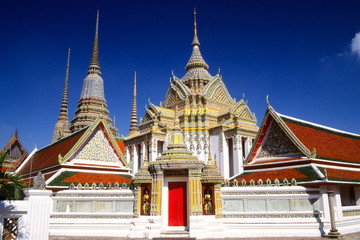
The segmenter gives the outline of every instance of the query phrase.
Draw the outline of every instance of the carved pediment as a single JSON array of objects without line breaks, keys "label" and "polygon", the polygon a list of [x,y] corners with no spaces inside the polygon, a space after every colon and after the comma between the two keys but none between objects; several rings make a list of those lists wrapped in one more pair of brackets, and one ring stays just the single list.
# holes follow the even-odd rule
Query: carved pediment
[{"label": "carved pediment", "polygon": [[260,152],[257,154],[257,158],[277,157],[286,156],[301,156],[302,154],[300,150],[298,148],[292,141],[285,133],[275,121],[272,121],[271,125],[268,130],[266,134],[265,140],[262,144]]},{"label": "carved pediment", "polygon": [[90,163],[93,161],[105,162],[120,163],[119,159],[118,158],[101,128],[98,126],[95,131],[91,134],[90,138],[85,142],[81,148],[80,147],[79,153],[74,156],[73,159],[89,161]]},{"label": "carved pediment", "polygon": [[225,85],[221,79],[220,77],[216,77],[210,81],[204,89],[203,92],[205,96],[209,99],[216,100],[214,101],[220,102],[226,104],[233,104],[235,103],[233,99],[231,97]]}]

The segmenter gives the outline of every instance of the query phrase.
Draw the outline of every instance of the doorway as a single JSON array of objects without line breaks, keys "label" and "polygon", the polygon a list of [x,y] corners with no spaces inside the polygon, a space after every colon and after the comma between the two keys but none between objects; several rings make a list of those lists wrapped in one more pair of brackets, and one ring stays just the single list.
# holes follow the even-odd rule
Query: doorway
[{"label": "doorway", "polygon": [[168,205],[168,226],[187,226],[187,186],[186,188],[187,183],[185,182],[169,182],[168,185],[169,192]]}]

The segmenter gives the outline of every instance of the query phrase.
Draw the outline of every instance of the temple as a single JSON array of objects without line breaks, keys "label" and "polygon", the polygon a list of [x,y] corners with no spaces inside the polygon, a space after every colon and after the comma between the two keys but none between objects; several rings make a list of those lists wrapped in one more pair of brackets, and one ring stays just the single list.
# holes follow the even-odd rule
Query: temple
[{"label": "temple", "polygon": [[22,176],[27,187],[24,200],[0,203],[0,234],[3,239],[27,239],[46,240],[50,237],[63,237],[71,239],[75,237],[110,237],[156,239],[194,239],[254,237],[312,237],[327,236],[338,238],[343,234],[359,232],[360,219],[360,135],[342,131],[277,113],[267,100],[267,109],[260,128],[244,97],[238,101],[231,97],[219,72],[214,76],[208,71],[209,67],[201,55],[197,31],[196,12],[194,12],[194,37],[192,43],[192,53],[185,67],[186,73],[181,79],[172,74],[164,101],[157,105],[150,102],[142,119],[137,120],[137,79],[135,70],[130,127],[127,136],[119,139],[115,125],[109,117],[104,92],[103,80],[100,76],[98,49],[98,32],[99,12],[97,16],[95,37],[91,59],[78,106],[70,126],[68,116],[68,88],[70,53],[69,48],[64,89],[59,116],[55,127],[52,142],[47,146],[34,150],[28,155],[21,145],[16,132],[1,152],[8,152],[9,158],[1,171],[14,172]]},{"label": "temple", "polygon": [[136,102],[134,89],[134,102],[131,121],[131,128],[128,135],[124,140],[127,161],[132,163],[132,170],[135,174],[143,164],[145,155],[148,155],[149,162],[155,161],[167,147],[170,143],[171,133],[175,123],[175,107],[178,107],[179,121],[180,127],[184,134],[184,143],[191,153],[206,164],[210,153],[212,159],[217,159],[222,174],[226,179],[241,172],[243,162],[249,151],[258,130],[256,116],[251,111],[244,99],[237,101],[231,97],[219,72],[213,77],[208,71],[209,67],[204,60],[200,51],[200,43],[198,39],[196,23],[196,12],[194,12],[194,37],[192,43],[192,54],[185,68],[187,73],[180,79],[173,74],[164,101],[158,106],[150,102],[143,117],[138,126],[139,130],[135,127]]},{"label": "temple", "polygon": [[1,149],[0,154],[6,154],[5,160],[2,166],[1,172],[2,171],[14,172],[19,165],[25,160],[28,155],[28,153],[24,148],[19,139],[17,130],[16,129],[13,135],[3,148]]}]

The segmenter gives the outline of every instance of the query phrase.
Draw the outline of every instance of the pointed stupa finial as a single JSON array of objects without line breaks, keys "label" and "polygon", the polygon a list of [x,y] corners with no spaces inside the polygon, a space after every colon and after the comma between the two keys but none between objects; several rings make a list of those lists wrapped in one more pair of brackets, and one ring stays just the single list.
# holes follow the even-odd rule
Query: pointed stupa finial
[{"label": "pointed stupa finial", "polygon": [[99,16],[99,10],[97,10],[96,28],[95,32],[95,36],[93,46],[91,59],[88,71],[88,73],[96,73],[100,75],[101,74],[100,69],[99,60],[98,41],[98,34]]},{"label": "pointed stupa finial", "polygon": [[194,7],[194,38],[192,44],[192,46],[196,46],[194,45],[200,46],[200,42],[198,40],[197,33],[196,18],[196,10]]},{"label": "pointed stupa finial", "polygon": [[69,72],[70,52],[70,48],[69,46],[67,61],[66,72],[65,81],[62,99],[59,117],[58,116],[58,121],[55,126],[54,134],[53,135],[52,142],[59,140],[61,138],[66,136],[71,133],[70,128],[68,116],[68,82]]},{"label": "pointed stupa finial", "polygon": [[128,136],[129,136],[137,132],[138,131],[137,120],[137,112],[136,95],[136,69],[134,72],[134,87],[133,100],[133,104],[131,118],[131,122],[129,131]]},{"label": "pointed stupa finial", "polygon": [[[196,12],[194,9],[194,38],[192,42],[193,50],[192,54],[185,68],[188,71],[193,68],[202,68],[206,70],[209,68],[209,67],[203,59],[199,49],[200,43],[197,36],[196,17]],[[208,72],[206,75],[210,75]]]}]

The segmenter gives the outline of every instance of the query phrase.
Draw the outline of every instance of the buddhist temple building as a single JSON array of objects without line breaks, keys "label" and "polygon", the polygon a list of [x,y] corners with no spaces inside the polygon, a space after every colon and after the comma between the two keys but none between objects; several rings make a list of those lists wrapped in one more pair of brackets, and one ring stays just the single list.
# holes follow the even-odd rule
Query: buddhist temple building
[{"label": "buddhist temple building", "polygon": [[342,206],[360,205],[360,135],[331,128],[284,115],[275,111],[272,106],[268,102],[268,107],[253,146],[248,156],[244,165],[244,172],[235,176],[230,179],[231,183],[241,184],[246,186],[251,182],[254,186],[260,184],[282,184],[286,185],[295,184],[300,186],[315,187],[324,187],[338,191],[341,198]]},{"label": "buddhist temple building", "polygon": [[1,148],[0,154],[6,154],[5,162],[3,163],[1,171],[5,171],[14,172],[19,165],[25,160],[28,155],[28,153],[24,148],[22,145],[18,136],[18,131],[16,130],[12,137],[10,139],[2,149]]},{"label": "buddhist temple building", "polygon": [[53,143],[40,149],[35,148],[21,165],[17,168],[16,172],[22,175],[26,183],[32,184],[35,176],[40,172],[46,182],[46,188],[56,191],[71,188],[71,185],[76,186],[80,185],[88,188],[92,187],[106,186],[111,187],[117,184],[131,184],[131,177],[130,170],[124,160],[123,152],[121,151],[122,141],[118,143],[112,135],[108,126],[103,119],[99,117],[92,124]]},{"label": "buddhist temple building", "polygon": [[175,107],[178,107],[178,115],[180,127],[184,134],[184,143],[189,151],[206,165],[210,153],[212,159],[217,159],[222,174],[226,179],[241,172],[243,162],[249,151],[258,130],[256,116],[251,111],[244,99],[237,101],[231,97],[219,72],[214,77],[208,72],[209,67],[204,60],[200,51],[200,43],[198,39],[196,23],[196,14],[194,11],[194,37],[192,43],[192,54],[185,68],[187,72],[181,79],[173,74],[164,101],[158,105],[150,102],[143,117],[136,127],[136,90],[134,90],[134,102],[131,120],[131,127],[128,135],[124,139],[126,158],[131,165],[134,175],[143,164],[145,155],[147,155],[150,163],[156,160],[167,147],[170,142],[172,130],[175,124]]}]

